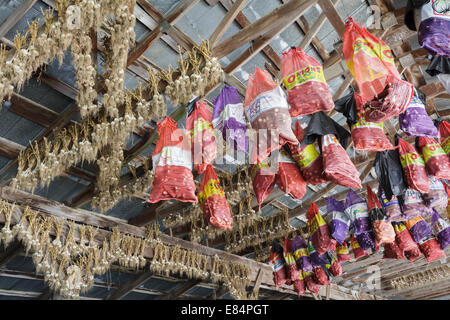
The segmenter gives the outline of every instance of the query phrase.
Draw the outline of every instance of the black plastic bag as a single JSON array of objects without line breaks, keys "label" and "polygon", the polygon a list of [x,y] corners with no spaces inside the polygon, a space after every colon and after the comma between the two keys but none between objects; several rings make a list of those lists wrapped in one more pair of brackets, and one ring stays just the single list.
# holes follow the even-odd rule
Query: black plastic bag
[{"label": "black plastic bag", "polygon": [[450,74],[450,58],[447,58],[443,56],[433,56],[429,65],[426,70],[426,72],[430,75],[434,77],[441,73],[446,74]]},{"label": "black plastic bag", "polygon": [[355,99],[354,92],[351,88],[350,93],[339,99],[335,101],[335,110],[343,114],[343,116],[347,119],[347,123],[351,128],[351,125],[357,123],[358,119],[357,114],[358,112],[356,107],[356,103]]},{"label": "black plastic bag", "polygon": [[345,129],[335,121],[321,111],[316,113],[312,115],[308,126],[305,131],[305,136],[302,142],[302,145],[306,145],[313,144],[316,140],[316,139],[326,135],[333,134],[345,150],[347,146],[348,140],[352,135]]},{"label": "black plastic bag", "polygon": [[392,199],[393,195],[400,196],[406,193],[407,186],[406,181],[404,176],[402,167],[401,167],[399,155],[397,150],[386,150],[377,152],[376,159],[374,164],[377,176],[378,182],[382,187],[388,200]]}]

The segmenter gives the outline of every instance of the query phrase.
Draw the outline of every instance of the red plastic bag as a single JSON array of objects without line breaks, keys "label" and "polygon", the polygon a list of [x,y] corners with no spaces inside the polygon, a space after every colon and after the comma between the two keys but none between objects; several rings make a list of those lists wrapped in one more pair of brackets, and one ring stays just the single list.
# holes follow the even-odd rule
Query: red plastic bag
[{"label": "red plastic bag", "polygon": [[413,262],[419,258],[420,258],[422,254],[419,247],[417,245],[417,248],[409,250],[404,252],[404,256],[406,257],[409,262]]},{"label": "red plastic bag", "polygon": [[293,288],[294,286],[294,290],[298,295],[299,297],[306,293],[305,283],[304,276],[302,270],[301,272],[300,270],[298,280],[297,278],[294,282]]},{"label": "red plastic bag", "polygon": [[398,246],[395,241],[393,242],[384,244],[383,258],[381,259],[402,259],[403,257],[403,253],[401,249]]},{"label": "red plastic bag", "polygon": [[184,202],[197,202],[197,198],[195,194],[196,187],[194,181],[192,171],[192,165],[191,150],[188,142],[188,138],[183,131],[178,129],[177,123],[169,117],[157,123],[159,137],[152,156],[153,165],[155,169],[155,174],[152,188],[148,203],[155,203],[160,201],[173,199]]},{"label": "red plastic bag", "polygon": [[286,270],[287,278],[294,282],[299,278],[299,273],[300,273],[297,267],[295,259],[291,251],[290,245],[291,241],[286,237],[284,241],[283,256],[286,263]]},{"label": "red plastic bag", "polygon": [[198,199],[202,207],[207,221],[213,226],[218,229],[225,230],[232,228],[232,219],[229,205],[225,197],[224,192],[220,185],[220,182],[211,164],[209,164],[203,177],[199,189]]},{"label": "red plastic bag", "polygon": [[379,39],[355,22],[351,16],[346,20],[346,29],[343,36],[343,52],[349,69],[353,76],[357,80],[358,87],[365,102],[372,102],[365,105],[366,112],[365,119],[371,122],[381,122],[404,112],[410,103],[414,92],[412,85],[402,80],[397,70],[392,52],[385,42]]},{"label": "red plastic bag", "polygon": [[424,254],[426,258],[429,263],[435,260],[440,259],[446,257],[446,255],[444,251],[440,248],[440,246],[435,237],[429,237],[429,238],[420,243],[419,244],[420,249],[423,254]]},{"label": "red plastic bag", "polygon": [[[293,157],[300,168],[302,176],[307,183],[314,185],[320,184],[328,182],[324,175],[323,170],[323,158],[316,149],[313,144],[302,146],[303,145],[291,146],[290,144],[290,149]],[[299,142],[303,141],[305,133],[301,126],[298,120],[295,124],[295,128],[294,132]]]},{"label": "red plastic bag", "polygon": [[354,257],[354,259],[357,259],[362,256],[368,255],[368,254],[365,250],[361,248],[355,236],[356,235],[352,235],[350,241]]},{"label": "red plastic bag", "polygon": [[333,134],[322,136],[322,141],[323,167],[326,178],[336,184],[350,188],[354,188],[358,189],[362,188],[361,181],[359,177],[359,173],[345,150]]},{"label": "red plastic bag", "polygon": [[430,181],[427,173],[425,167],[425,162],[421,156],[412,145],[403,140],[404,139],[399,138],[398,140],[400,160],[408,184],[410,188],[414,189],[422,193],[427,193],[430,188]]},{"label": "red plastic bag", "polygon": [[338,259],[339,262],[350,261],[351,259],[347,243],[344,241],[342,245],[338,245],[336,249],[336,251]]},{"label": "red plastic bag", "polygon": [[373,230],[375,235],[375,239],[379,244],[386,243],[390,243],[395,241],[395,231],[391,223],[387,221],[387,217],[384,213],[380,203],[377,197],[370,187],[371,186],[367,185],[367,200],[369,212],[369,216],[372,223]]},{"label": "red plastic bag", "polygon": [[217,148],[215,134],[212,123],[212,114],[206,102],[202,100],[196,102],[193,110],[186,120],[186,128],[190,133],[192,138],[192,142],[191,146],[195,171],[196,170],[200,175],[206,170],[206,166],[213,163],[216,156]]},{"label": "red plastic bag", "polygon": [[323,68],[321,64],[313,58],[305,53],[301,48],[293,48],[282,52],[282,73],[283,83],[288,93],[287,100],[291,108],[290,113],[291,117],[296,117],[322,111],[328,112],[334,108],[334,104],[333,99],[326,82],[323,72]]},{"label": "red plastic bag", "polygon": [[448,220],[450,221],[450,189],[446,183],[443,183],[444,186],[446,191],[448,200],[447,204],[447,208],[446,208]]},{"label": "red plastic bag", "polygon": [[406,252],[418,249],[417,245],[414,241],[412,237],[404,224],[400,222],[394,222],[393,225],[394,225],[394,229],[396,233],[396,243],[402,252],[406,255]]},{"label": "red plastic bag", "polygon": [[270,75],[267,71],[255,67],[255,72],[249,76],[244,104],[246,116],[250,123],[253,129],[257,130],[256,140],[252,137],[257,157],[256,162],[263,162],[269,155],[272,151],[277,150],[287,143],[295,145],[299,143],[294,134],[291,127],[291,119],[288,106],[285,95],[281,88],[275,83]]},{"label": "red plastic bag", "polygon": [[361,150],[382,151],[396,148],[390,143],[384,132],[383,123],[379,123],[369,122],[365,120],[363,109],[362,96],[355,94],[356,107],[358,112],[357,116],[358,122],[352,125],[351,130],[352,139],[354,143],[354,148],[357,150]]},{"label": "red plastic bag", "polygon": [[250,165],[250,169],[252,180],[253,189],[257,200],[259,205],[259,209],[261,209],[261,205],[266,198],[270,195],[274,188],[275,184],[275,178],[276,178],[275,174],[267,163],[258,163],[260,164]]},{"label": "red plastic bag", "polygon": [[424,159],[428,173],[432,175],[436,178],[440,180],[446,180],[450,179],[450,162],[449,158],[444,151],[440,145],[434,139],[427,137],[419,137],[418,144]]},{"label": "red plastic bag", "polygon": [[314,281],[320,285],[326,285],[330,284],[330,282],[328,276],[325,271],[322,267],[316,267],[312,270],[314,271],[313,277]]},{"label": "red plastic bag", "polygon": [[439,126],[440,139],[440,143],[445,153],[449,156],[450,156],[450,122],[446,121],[442,121]]},{"label": "red plastic bag", "polygon": [[310,292],[318,294],[320,290],[320,285],[315,282],[313,278],[314,273],[313,272],[309,272],[303,271],[304,280],[307,288]]},{"label": "red plastic bag", "polygon": [[285,150],[280,150],[279,154],[278,163],[278,171],[276,175],[276,183],[283,192],[291,196],[292,198],[300,200],[305,196],[306,192],[306,183],[303,178],[298,167],[295,162],[289,154]]},{"label": "red plastic bag", "polygon": [[274,282],[277,288],[281,286],[287,282],[288,278],[286,272],[285,266],[285,262],[283,256],[283,249],[278,242],[274,241],[270,250],[270,261],[272,268],[273,272],[273,276]]},{"label": "red plastic bag", "polygon": [[329,250],[326,254],[329,261],[325,266],[328,271],[330,272],[333,277],[339,277],[342,273],[342,268],[336,256],[330,251]]},{"label": "red plastic bag", "polygon": [[311,237],[312,244],[315,249],[319,255],[323,255],[328,249],[332,248],[333,242],[329,230],[328,226],[325,221],[321,215],[317,206],[313,201],[309,206],[307,213],[308,227],[308,231]]}]

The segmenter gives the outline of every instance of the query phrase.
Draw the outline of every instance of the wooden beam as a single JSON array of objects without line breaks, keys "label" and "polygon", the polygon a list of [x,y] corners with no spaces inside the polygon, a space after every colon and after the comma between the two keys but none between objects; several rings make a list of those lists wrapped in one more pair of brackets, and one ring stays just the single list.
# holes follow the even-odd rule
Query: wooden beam
[{"label": "wooden beam", "polygon": [[211,48],[212,47],[214,47],[228,29],[236,17],[242,9],[246,3],[247,0],[236,0],[230,9],[216,28],[212,34],[209,39]]},{"label": "wooden beam", "polygon": [[17,23],[26,13],[37,1],[38,0],[24,0],[12,13],[7,16],[6,20],[3,21],[0,26],[0,38],[2,38],[8,33],[10,29],[16,25]]},{"label": "wooden beam", "polygon": [[158,297],[157,300],[174,300],[181,296],[188,291],[197,285],[201,282],[201,280],[193,279],[187,281],[182,283],[173,290],[166,294]]},{"label": "wooden beam", "polygon": [[152,272],[148,270],[138,275],[133,279],[126,283],[121,286],[111,294],[104,298],[104,300],[119,300],[147,281],[151,278],[153,274]]},{"label": "wooden beam", "polygon": [[20,253],[22,249],[22,245],[17,241],[15,241],[15,242],[9,245],[0,256],[0,269],[14,259]]},{"label": "wooden beam", "polygon": [[318,0],[318,3],[327,17],[329,21],[336,31],[340,37],[341,39],[345,31],[345,26],[344,22],[340,16],[331,0]]}]

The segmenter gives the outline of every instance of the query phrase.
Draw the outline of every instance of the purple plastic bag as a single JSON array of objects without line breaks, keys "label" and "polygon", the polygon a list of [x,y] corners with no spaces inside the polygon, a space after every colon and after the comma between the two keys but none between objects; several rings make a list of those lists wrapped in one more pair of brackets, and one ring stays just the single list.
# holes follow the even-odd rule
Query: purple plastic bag
[{"label": "purple plastic bag", "polygon": [[409,136],[422,136],[438,138],[439,134],[438,129],[434,126],[433,121],[429,117],[427,113],[424,105],[422,101],[416,96],[414,96],[410,104],[404,113],[399,115],[399,121],[401,130]]},{"label": "purple plastic bag", "polygon": [[244,110],[242,100],[238,92],[237,88],[230,86],[224,86],[221,92],[213,101],[214,106],[213,109],[212,123],[214,128],[222,132],[223,138],[229,145],[234,146],[235,150],[246,152],[248,151],[249,141],[248,137],[246,134],[246,123],[244,115]]},{"label": "purple plastic bag", "polygon": [[[448,199],[446,191],[441,181],[437,179],[430,175],[430,179],[431,183],[429,191],[427,194],[423,194],[423,198],[425,203],[427,207],[432,208],[436,208],[437,210],[446,208],[448,204]],[[430,210],[427,214],[431,214]]]},{"label": "purple plastic bag", "polygon": [[374,236],[373,232],[364,232],[357,235],[357,240],[360,246],[363,250],[367,250],[372,248],[375,249],[376,245],[374,240]]},{"label": "purple plastic bag", "polygon": [[443,251],[450,243],[450,227],[447,223],[439,214],[435,209],[433,209],[432,218],[432,225],[434,233],[441,248]]},{"label": "purple plastic bag", "polygon": [[312,244],[311,237],[309,237],[308,242],[308,250],[311,261],[312,267],[319,267],[324,265],[327,263],[323,259],[317,252]]},{"label": "purple plastic bag", "polygon": [[432,230],[431,228],[425,220],[420,216],[418,217],[412,218],[406,221],[406,226],[412,237],[415,242],[418,243],[422,240],[432,235]]},{"label": "purple plastic bag", "polygon": [[382,204],[389,222],[398,221],[404,221],[403,215],[401,210],[397,196],[393,195],[392,199],[389,201],[386,197],[384,192],[380,187],[379,191],[379,195],[380,201]]},{"label": "purple plastic bag", "polygon": [[333,238],[340,244],[344,242],[348,234],[351,223],[350,219],[345,212],[345,206],[344,201],[339,201],[331,197],[327,197],[326,201],[328,217],[331,217],[331,220],[329,224],[330,233]]},{"label": "purple plastic bag", "polygon": [[365,200],[358,195],[354,190],[349,190],[347,195],[346,202],[345,206],[346,206],[345,212],[352,222],[352,226],[355,234],[359,234],[365,232],[371,231],[372,229],[370,222],[367,204]]},{"label": "purple plastic bag", "polygon": [[291,251],[294,253],[294,257],[296,261],[297,265],[299,269],[300,270],[308,272],[312,272],[313,270],[310,257],[309,255],[308,248],[306,241],[301,237],[297,235],[296,236],[291,242]]},{"label": "purple plastic bag", "polygon": [[404,203],[401,208],[406,220],[407,219],[418,216],[424,216],[428,214],[429,210],[424,204],[421,194],[417,191],[413,189],[407,189],[407,190],[404,196]]}]

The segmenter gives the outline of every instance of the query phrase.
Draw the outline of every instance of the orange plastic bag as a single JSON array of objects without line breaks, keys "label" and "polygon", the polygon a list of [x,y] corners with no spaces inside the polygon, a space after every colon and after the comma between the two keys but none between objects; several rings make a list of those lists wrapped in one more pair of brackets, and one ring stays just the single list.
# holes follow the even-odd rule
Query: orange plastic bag
[{"label": "orange plastic bag", "polygon": [[286,100],[286,96],[280,87],[275,83],[270,75],[267,71],[256,68],[254,74],[250,74],[247,84],[246,95],[244,104],[246,116],[250,123],[253,129],[257,130],[256,137],[250,136],[252,140],[256,155],[256,162],[263,162],[269,155],[272,151],[277,150],[287,143],[294,145],[298,145],[299,143],[292,130],[288,104]]},{"label": "orange plastic bag", "polygon": [[334,106],[333,99],[326,82],[323,72],[323,68],[321,64],[313,58],[305,53],[301,48],[292,48],[282,53],[282,73],[283,83],[288,93],[287,100],[291,108],[289,110],[291,117],[296,117],[314,113],[319,111],[323,111],[327,112],[332,110]]},{"label": "orange plastic bag", "polygon": [[250,171],[252,180],[252,184],[255,195],[259,205],[259,209],[261,209],[261,205],[266,198],[271,194],[274,188],[276,176],[269,164],[262,162],[264,163],[259,163],[250,165]]},{"label": "orange plastic bag", "polygon": [[221,188],[219,180],[211,164],[209,164],[206,169],[205,173],[200,184],[198,198],[199,202],[203,208],[206,220],[214,227],[218,229],[225,230],[232,228],[232,219],[229,205],[225,197],[223,189]]},{"label": "orange plastic bag", "polygon": [[297,165],[290,155],[284,150],[280,150],[279,154],[278,163],[278,171],[276,175],[276,183],[280,188],[283,192],[291,196],[292,198],[300,200],[305,196],[306,192],[306,183],[301,174],[299,169]]},{"label": "orange plastic bag", "polygon": [[202,100],[196,102],[193,110],[186,120],[186,129],[191,133],[191,146],[195,171],[196,170],[200,175],[204,172],[208,164],[212,164],[216,156],[217,149],[215,135],[212,123],[212,114],[206,102]]},{"label": "orange plastic bag", "polygon": [[195,194],[196,187],[194,181],[192,171],[192,166],[191,149],[188,141],[189,137],[182,130],[178,129],[177,123],[171,117],[166,117],[163,121],[157,122],[159,138],[152,155],[153,166],[155,167],[155,174],[152,188],[150,196],[147,202],[154,203],[164,200],[168,200],[173,199],[184,202],[197,202],[197,198]]}]

